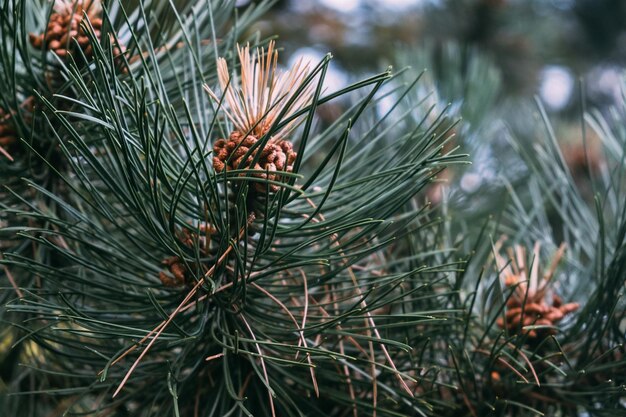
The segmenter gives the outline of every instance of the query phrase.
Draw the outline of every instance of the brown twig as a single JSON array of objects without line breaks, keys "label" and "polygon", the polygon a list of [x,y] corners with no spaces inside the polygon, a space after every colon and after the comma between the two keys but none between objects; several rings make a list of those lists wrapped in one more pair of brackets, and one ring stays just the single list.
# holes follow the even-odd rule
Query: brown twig
[{"label": "brown twig", "polygon": [[263,354],[259,344],[255,342],[257,340],[255,334],[242,313],[240,317],[244,323],[248,330],[255,343],[255,345],[259,354],[260,360],[261,365],[266,382],[268,390],[268,396],[270,404],[270,408],[272,413],[272,417],[276,417],[275,410],[271,388],[269,379],[265,363]]},{"label": "brown twig", "polygon": [[[3,264],[3,268],[8,279],[15,291],[18,296],[18,297],[23,298],[23,294],[16,282],[12,274],[8,268],[5,264]],[[1,253],[0,256],[0,260],[4,259]]]},{"label": "brown twig", "polygon": [[[167,320],[163,322],[149,333],[143,340],[144,341],[152,334],[156,331],[155,335],[133,364],[112,396],[115,397],[120,392],[135,369],[143,358],[148,352],[152,346],[160,336],[165,329],[178,314],[186,305],[196,293],[198,289],[205,281],[205,279],[210,277],[214,273],[216,266],[220,265],[232,250],[233,246],[229,245],[228,247],[213,266],[207,272],[203,278],[198,281],[179,305],[170,315]],[[123,355],[124,356],[137,347],[137,344],[127,350]],[[249,225],[247,225],[239,232],[239,240],[243,235],[245,228]]]},{"label": "brown twig", "polygon": [[[291,319],[296,327],[298,329],[298,324],[294,316],[284,304],[269,292],[253,281],[250,285],[262,292],[275,302],[283,310],[284,310]],[[318,398],[319,396],[319,390],[314,370],[314,366],[311,360],[309,352],[306,353],[307,359],[310,366],[310,371],[315,393]],[[303,329],[299,329],[300,339],[303,344],[305,348],[308,348],[304,334]]]}]

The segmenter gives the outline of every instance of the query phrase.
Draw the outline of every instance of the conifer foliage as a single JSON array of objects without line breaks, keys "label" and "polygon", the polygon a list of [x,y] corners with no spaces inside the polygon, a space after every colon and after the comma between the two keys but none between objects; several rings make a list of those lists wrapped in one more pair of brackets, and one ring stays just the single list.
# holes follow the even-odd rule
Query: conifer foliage
[{"label": "conifer foliage", "polygon": [[[619,160],[611,161],[605,194],[599,196],[595,215],[584,212],[585,202],[572,188],[564,167],[548,164],[553,148],[525,157],[531,187],[545,190],[537,208],[522,204],[506,206],[517,221],[487,222],[480,234],[462,234],[463,220],[446,218],[446,208],[425,203],[421,193],[445,167],[469,161],[450,149],[456,122],[443,110],[410,100],[419,92],[420,74],[387,70],[333,92],[323,87],[331,55],[318,62],[298,62],[291,67],[278,66],[280,42],[248,32],[251,23],[271,5],[264,2],[239,11],[232,0],[171,1],[9,0],[0,5],[0,179],[0,279],[2,283],[0,319],[0,408],[7,416],[341,416],[532,415],[543,412],[617,414],[624,411],[624,301],[624,207]],[[534,217],[553,207],[561,217],[571,256],[556,252],[551,265],[540,264],[538,244],[532,253],[521,248],[543,222]],[[557,296],[557,270],[593,279],[591,296],[570,291]],[[489,234],[506,232],[512,237],[514,261],[509,264],[500,239],[489,255]],[[317,109],[340,100],[345,110],[329,123],[318,123]],[[582,226],[595,243],[575,243]],[[613,133],[611,145],[623,151],[624,139]],[[542,181],[551,176],[561,181],[554,187]]]}]

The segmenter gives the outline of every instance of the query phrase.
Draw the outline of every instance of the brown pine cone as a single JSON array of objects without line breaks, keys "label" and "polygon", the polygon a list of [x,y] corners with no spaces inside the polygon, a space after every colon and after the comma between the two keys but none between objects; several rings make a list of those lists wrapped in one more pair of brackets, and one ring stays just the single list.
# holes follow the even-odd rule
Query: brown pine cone
[{"label": "brown pine cone", "polygon": [[[241,133],[236,131],[230,135],[229,140],[221,139],[215,142],[213,149],[214,154],[213,159],[213,165],[216,172],[221,172],[225,169],[228,170],[252,168],[252,169],[266,171],[266,173],[257,173],[253,174],[254,177],[276,181],[281,181],[280,171],[291,172],[293,168],[293,164],[297,155],[293,150],[293,145],[288,141],[283,140],[278,142],[273,142],[269,141],[262,150],[258,162],[252,167],[250,167],[259,150],[255,149],[244,161],[244,158],[250,149],[258,140],[255,136],[251,135],[245,136]],[[255,182],[254,186],[257,191],[262,192],[266,191],[266,183]],[[275,184],[270,184],[269,188],[271,192],[276,192],[281,188]]]},{"label": "brown pine cone", "polygon": [[[191,273],[187,267],[178,256],[173,256],[165,259],[160,262],[169,269],[169,273],[162,271],[159,274],[159,278],[164,286],[169,287],[180,287],[190,282],[193,278]],[[203,224],[198,225],[198,233],[186,227],[181,228],[177,233],[177,236],[183,244],[189,248],[194,248],[197,244],[198,249],[201,253],[205,254],[211,250],[210,244],[212,236],[218,232],[212,225]]]},{"label": "brown pine cone", "polygon": [[11,119],[11,115],[0,107],[0,146],[6,149],[15,143],[16,137],[16,133],[15,128]]},{"label": "brown pine cone", "polygon": [[[575,303],[564,304],[561,298],[550,291],[550,285],[555,269],[565,250],[565,244],[561,245],[553,257],[550,269],[544,274],[539,260],[540,242],[535,243],[533,251],[534,255],[533,262],[538,263],[538,267],[534,267],[528,270],[525,261],[527,257],[525,247],[516,245],[508,251],[508,263],[505,257],[499,254],[501,246],[506,237],[502,237],[496,244],[496,262],[503,275],[502,282],[511,292],[506,302],[506,312],[504,316],[497,319],[496,324],[501,328],[505,328],[512,333],[525,334],[532,339],[556,333],[556,326],[564,317],[578,309],[579,305]],[[523,331],[525,326],[551,326],[544,328],[533,329],[527,332]]]},{"label": "brown pine cone", "polygon": [[[31,123],[35,107],[35,99],[32,95],[21,102],[18,109],[10,111],[0,108],[0,146],[2,149],[0,152],[6,156],[9,156],[8,151],[16,145],[18,141],[18,134],[15,123],[14,117],[21,117],[22,122],[28,126]],[[8,159],[13,159],[10,155]]]},{"label": "brown pine cone", "polygon": [[[521,333],[524,326],[535,325],[556,326],[564,317],[578,309],[578,303],[560,304],[560,297],[552,296],[553,304],[549,305],[545,300],[534,300],[528,299],[523,310],[519,299],[514,302],[510,301],[516,298],[512,297],[507,304],[507,310],[504,318],[500,317],[496,322],[499,327],[508,329],[512,333]],[[556,329],[534,329],[527,333],[528,337],[533,338],[550,334],[556,334]]]},{"label": "brown pine cone", "polygon": [[[72,2],[66,2],[51,14],[45,33],[37,35],[31,33],[29,36],[31,44],[38,49],[44,49],[54,52],[59,56],[65,58],[70,51],[76,56],[76,46],[72,39],[75,39],[78,43],[88,61],[93,57],[93,49],[89,41],[89,37],[86,30],[80,25],[83,20],[83,14],[85,11],[93,28],[95,37],[99,39],[101,35],[102,25],[102,20],[99,16],[101,9],[99,3],[88,0],[75,0]],[[113,52],[116,57],[123,54],[125,47],[113,46]],[[115,39],[110,35],[111,43]]]},{"label": "brown pine cone", "polygon": [[186,269],[185,265],[181,262],[179,257],[174,256],[174,257],[167,258],[162,261],[163,265],[168,267],[170,274],[162,271],[159,274],[159,278],[164,286],[169,287],[179,287],[185,284],[186,280]]}]

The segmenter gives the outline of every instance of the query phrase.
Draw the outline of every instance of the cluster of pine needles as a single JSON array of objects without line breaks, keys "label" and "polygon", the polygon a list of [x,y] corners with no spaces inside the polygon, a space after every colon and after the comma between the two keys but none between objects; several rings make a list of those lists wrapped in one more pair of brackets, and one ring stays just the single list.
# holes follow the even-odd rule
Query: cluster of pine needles
[{"label": "cluster of pine needles", "polygon": [[[543,132],[532,142],[512,146],[525,175],[494,185],[488,192],[503,203],[490,216],[474,217],[460,196],[438,181],[447,172],[460,173],[472,159],[470,139],[483,131],[464,127],[449,108],[430,103],[419,72],[389,69],[332,92],[323,87],[332,56],[283,68],[279,63],[280,43],[251,31],[251,26],[272,4],[268,1],[238,9],[234,0],[171,1],[67,0],[5,0],[0,6],[0,306],[0,414],[10,416],[417,416],[625,415],[626,409],[625,309],[626,257],[626,133],[626,104],[609,118],[589,113],[584,126],[594,130],[605,148],[588,179],[594,191],[591,199],[581,193],[540,105]],[[425,198],[439,189],[438,205]],[[326,105],[342,111],[322,112]]]}]

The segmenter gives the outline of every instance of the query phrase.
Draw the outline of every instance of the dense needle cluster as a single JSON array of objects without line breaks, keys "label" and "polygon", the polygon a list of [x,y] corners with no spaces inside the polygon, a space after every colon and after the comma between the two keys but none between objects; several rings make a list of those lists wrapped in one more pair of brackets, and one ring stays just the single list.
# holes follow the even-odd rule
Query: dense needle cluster
[{"label": "dense needle cluster", "polygon": [[[498,155],[513,168],[492,167],[505,177],[487,180],[479,193],[464,193],[460,201],[438,192],[442,205],[423,204],[422,196],[453,167],[468,160],[454,151],[458,146],[476,151],[480,162],[488,160],[472,138],[488,131],[501,135],[500,123],[473,112],[492,108],[497,92],[486,76],[476,80],[464,74],[484,71],[459,48],[459,65],[440,64],[464,92],[453,100],[477,100],[458,109],[473,123],[457,126],[454,109],[439,113],[439,93],[455,92],[442,83],[423,101],[418,72],[376,73],[318,100],[313,97],[330,65],[330,55],[310,69],[303,61],[281,69],[273,41],[260,48],[234,45],[237,39],[262,39],[250,32],[253,17],[273,4],[261,1],[240,10],[235,1],[17,0],[0,2],[0,108],[0,344],[0,416],[105,415],[109,417],[222,416],[401,417],[583,415],[621,416],[626,383],[624,287],[626,274],[625,167],[622,149],[626,111],[620,111],[597,138],[597,147],[556,150],[551,133],[546,144],[534,143],[531,152]],[[577,271],[566,280],[573,290],[562,292],[555,274],[565,246],[540,263],[540,245],[496,244],[496,262],[500,276],[487,287],[480,274],[491,242],[483,237],[504,229],[524,242],[536,236],[566,239],[571,249],[566,258]],[[597,130],[606,124],[589,114],[584,120]],[[505,183],[515,204],[501,204]],[[577,293],[586,307],[582,309],[565,294]],[[308,120],[300,137],[294,129],[302,119]],[[210,108],[203,107],[203,87],[208,91]],[[119,37],[128,48],[127,56],[122,47],[111,47]],[[453,198],[463,170],[450,185]],[[590,201],[580,187],[589,185]],[[215,80],[210,89],[199,80]],[[307,178],[295,184],[296,172]],[[437,57],[448,53],[437,45]],[[323,122],[309,131],[318,116]],[[321,101],[327,114],[317,113]]]},{"label": "dense needle cluster", "polygon": [[[287,119],[298,111],[310,104],[315,85],[311,82],[298,93],[298,88],[302,86],[309,75],[309,67],[300,60],[289,71],[280,71],[277,67],[278,54],[273,41],[268,44],[267,52],[262,48],[251,54],[249,46],[238,47],[239,60],[241,66],[240,77],[231,78],[225,58],[219,58],[217,66],[219,83],[224,97],[224,114],[233,123],[234,130],[227,139],[219,139],[214,144],[213,166],[217,172],[240,169],[252,169],[257,171],[252,175],[265,181],[253,183],[256,190],[262,192],[268,188],[266,179],[270,181],[269,188],[273,193],[280,189],[279,183],[282,178],[279,172],[291,172],[297,155],[293,148],[293,144],[285,138],[296,126],[299,121],[295,119],[273,133],[269,139],[262,142],[263,137],[271,130],[278,117],[282,115],[281,119]],[[213,100],[217,103],[222,103],[221,98],[209,88],[205,87]]]},{"label": "dense needle cluster", "polygon": [[[578,303],[569,303],[563,304],[561,299],[557,294],[553,293],[550,285],[557,266],[565,250],[565,244],[561,245],[553,258],[547,271],[542,273],[540,265],[540,245],[538,241],[534,246],[530,269],[527,264],[526,249],[520,245],[515,245],[508,253],[510,263],[498,252],[502,242],[499,241],[496,248],[496,263],[504,284],[512,292],[507,302],[505,316],[498,319],[497,323],[499,327],[508,329],[512,333],[525,333],[530,339],[556,333],[556,326],[564,317],[578,309]],[[546,326],[544,327],[534,327],[525,331],[525,326]]]}]

